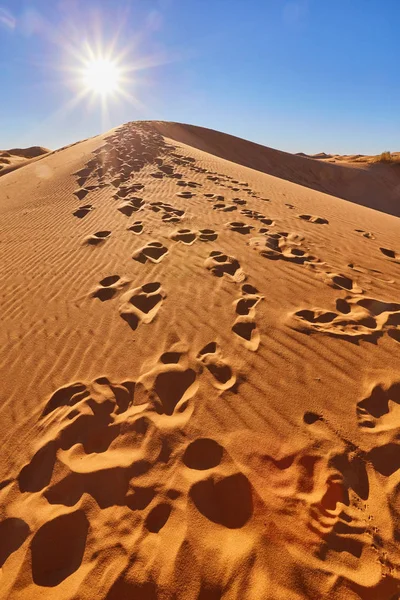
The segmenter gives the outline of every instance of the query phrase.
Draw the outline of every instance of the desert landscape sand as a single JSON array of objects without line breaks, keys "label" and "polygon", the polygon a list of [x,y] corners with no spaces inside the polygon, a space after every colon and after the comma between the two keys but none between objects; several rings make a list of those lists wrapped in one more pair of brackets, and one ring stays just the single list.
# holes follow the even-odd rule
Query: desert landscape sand
[{"label": "desert landscape sand", "polygon": [[16,169],[42,157],[51,151],[47,149],[39,146],[35,146],[27,148],[17,148],[6,150],[0,150],[0,177]]},{"label": "desert landscape sand", "polygon": [[40,157],[0,177],[1,320],[0,598],[54,600],[295,600],[328,598],[334,600],[393,600],[400,597],[400,243],[400,174],[389,166],[349,165],[284,153],[214,131],[179,123],[131,122],[104,134]]}]

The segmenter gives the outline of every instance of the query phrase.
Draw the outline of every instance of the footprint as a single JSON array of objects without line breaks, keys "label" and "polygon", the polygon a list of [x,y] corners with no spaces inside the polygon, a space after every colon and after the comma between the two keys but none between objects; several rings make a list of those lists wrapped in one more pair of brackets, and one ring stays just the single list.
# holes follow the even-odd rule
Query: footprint
[{"label": "footprint", "polygon": [[380,246],[380,251],[386,256],[390,258],[394,259],[395,262],[400,262],[400,254],[393,250],[381,247]]},{"label": "footprint", "polygon": [[111,231],[105,230],[104,231],[100,231],[95,233],[91,236],[87,238],[86,243],[90,245],[98,245],[100,244],[110,237],[111,233]]},{"label": "footprint", "polygon": [[294,209],[295,207],[294,205],[289,203],[285,203],[285,207],[286,206],[290,209]]},{"label": "footprint", "polygon": [[249,315],[253,317],[256,315],[254,310],[259,302],[264,298],[262,296],[255,294],[249,294],[235,301],[235,309],[237,314],[243,316],[247,316]]},{"label": "footprint", "polygon": [[92,173],[92,169],[88,167],[86,167],[72,174],[74,175],[74,176],[87,179],[88,178],[89,178]]},{"label": "footprint", "polygon": [[196,240],[197,236],[196,232],[192,231],[189,229],[181,229],[176,232],[170,235],[171,239],[178,242],[181,242],[187,245],[192,245]]},{"label": "footprint", "polygon": [[152,533],[158,533],[166,524],[170,515],[172,509],[170,505],[166,503],[161,503],[156,506],[151,510],[146,519],[144,524],[147,530]]},{"label": "footprint", "polygon": [[243,199],[238,198],[234,198],[232,201],[232,202],[237,204],[238,205],[246,205],[247,203],[247,201]]},{"label": "footprint", "polygon": [[94,208],[92,205],[88,204],[80,207],[72,214],[78,218],[82,218],[86,216],[90,211],[94,210]]},{"label": "footprint", "polygon": [[77,196],[78,199],[81,200],[89,193],[89,190],[85,188],[80,188],[82,189],[77,190],[74,192],[73,192],[75,196]]},{"label": "footprint", "polygon": [[193,484],[189,492],[190,497],[198,511],[207,519],[221,526],[231,529],[238,529],[244,526],[249,520],[253,512],[252,489],[249,481],[243,473],[236,473],[226,477],[214,473],[208,477]]},{"label": "footprint", "polygon": [[199,231],[199,235],[198,239],[201,241],[205,242],[214,241],[218,238],[218,233],[215,231],[211,229],[200,229]]},{"label": "footprint", "polygon": [[274,221],[272,219],[268,218],[263,214],[258,212],[258,211],[247,209],[243,209],[240,213],[248,217],[259,221],[265,225],[269,225],[271,226],[275,225]]},{"label": "footprint", "polygon": [[400,332],[400,304],[394,303],[389,303],[371,298],[367,298],[360,296],[350,296],[344,299],[338,299],[336,303],[337,312],[333,311],[326,311],[322,309],[302,310],[295,313],[294,317],[306,324],[306,328],[333,336],[355,341],[361,339],[374,342],[386,333],[393,337],[393,331]]},{"label": "footprint", "polygon": [[122,279],[117,275],[112,275],[106,277],[100,281],[98,286],[96,288],[91,294],[92,297],[100,299],[103,302],[112,299],[123,287],[127,285],[128,280]]},{"label": "footprint", "polygon": [[30,534],[30,529],[26,522],[19,518],[14,518],[10,517],[0,521],[0,570],[8,558],[8,557],[20,548]]},{"label": "footprint", "polygon": [[187,191],[184,192],[180,192],[176,194],[178,197],[187,198],[191,198],[197,194]]},{"label": "footprint", "polygon": [[232,388],[236,382],[236,376],[232,371],[231,367],[223,360],[221,350],[216,342],[211,342],[202,349],[197,356],[197,359],[206,367],[213,377],[213,386],[220,390],[226,390]]},{"label": "footprint", "polygon": [[254,227],[243,222],[237,221],[239,222],[233,222],[227,223],[226,227],[232,231],[245,235],[249,234]]},{"label": "footprint", "polygon": [[346,291],[349,291],[353,293],[359,294],[363,293],[363,289],[349,277],[343,274],[331,273],[328,272],[323,275],[326,276],[326,282],[334,288],[337,289],[342,289]]},{"label": "footprint", "polygon": [[210,253],[209,258],[205,262],[205,267],[212,272],[212,274],[218,277],[222,277],[224,276],[235,283],[242,282],[246,279],[246,275],[241,268],[238,260],[219,251],[214,251]]},{"label": "footprint", "polygon": [[144,185],[142,184],[133,184],[129,186],[120,186],[118,190],[114,195],[113,198],[116,199],[126,198],[128,195],[137,193],[139,191],[144,189]]},{"label": "footprint", "polygon": [[119,308],[120,315],[129,325],[131,329],[136,330],[140,322],[147,324],[154,319],[158,312],[166,295],[163,291],[159,282],[155,282],[146,284],[132,290],[127,291],[121,298],[121,304]]},{"label": "footprint", "polygon": [[232,327],[232,331],[239,337],[246,348],[252,351],[256,351],[258,349],[260,341],[260,336],[255,323],[250,317],[244,316],[239,316]]},{"label": "footprint", "polygon": [[131,199],[120,204],[117,209],[122,213],[127,216],[132,216],[133,212],[137,212],[143,208],[145,203],[143,199],[136,197],[131,198]]},{"label": "footprint", "polygon": [[210,193],[206,193],[203,195],[209,199],[209,201],[224,202],[225,198],[223,195],[221,195]]},{"label": "footprint", "polygon": [[158,201],[150,203],[150,207],[153,212],[163,212],[162,221],[167,222],[179,222],[185,214],[185,211],[174,207],[171,205]]},{"label": "footprint", "polygon": [[299,218],[306,221],[317,224],[329,224],[329,221],[325,218],[313,215],[303,214],[301,214],[297,216]]},{"label": "footprint", "polygon": [[153,402],[157,413],[171,416],[176,412],[184,412],[187,402],[197,391],[198,385],[196,373],[193,369],[184,367],[179,364],[170,364],[155,376],[153,386],[154,395]]},{"label": "footprint", "polygon": [[355,231],[362,234],[363,236],[364,237],[368,239],[375,239],[375,237],[373,233],[372,232],[368,232],[362,229],[355,229]]},{"label": "footprint", "polygon": [[232,212],[237,210],[237,206],[235,205],[227,205],[223,203],[217,203],[213,205],[213,210],[216,210],[224,212]]},{"label": "footprint", "polygon": [[301,245],[305,238],[296,234],[290,234],[287,232],[278,232],[274,234],[270,234],[267,229],[263,237],[259,237],[251,238],[248,245],[259,252],[261,256],[273,260],[283,260],[299,264],[311,263],[314,264],[319,264],[321,261],[314,256],[309,254]]},{"label": "footprint", "polygon": [[160,242],[154,241],[149,243],[135,253],[132,257],[135,260],[144,264],[148,261],[155,263],[159,263],[168,253],[168,249]]},{"label": "footprint", "polygon": [[143,225],[142,221],[135,221],[131,226],[127,228],[130,232],[131,231],[137,235],[140,235],[143,231]]},{"label": "footprint", "polygon": [[188,468],[196,470],[207,470],[218,466],[221,462],[223,456],[224,448],[214,440],[209,438],[198,438],[189,444],[186,449],[183,456],[183,462]]},{"label": "footprint", "polygon": [[[35,534],[31,543],[31,557],[32,579],[36,585],[48,588],[57,586],[80,567],[83,559],[89,527],[89,522],[84,512],[80,509],[73,512],[58,516],[46,522]],[[58,540],[59,544],[54,544],[54,540]]]},{"label": "footprint", "polygon": [[192,188],[201,187],[202,184],[193,181],[189,181],[179,180],[181,181],[177,181],[177,185],[183,187],[190,187]]},{"label": "footprint", "polygon": [[357,403],[356,411],[359,426],[370,430],[374,432],[389,431],[397,430],[400,426],[400,383],[397,382],[389,386],[382,384],[375,385],[368,397]]}]

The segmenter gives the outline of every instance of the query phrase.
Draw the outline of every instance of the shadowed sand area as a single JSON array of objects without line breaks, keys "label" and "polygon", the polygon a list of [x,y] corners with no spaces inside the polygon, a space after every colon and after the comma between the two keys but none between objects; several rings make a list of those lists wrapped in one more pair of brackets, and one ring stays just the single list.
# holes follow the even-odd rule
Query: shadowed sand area
[{"label": "shadowed sand area", "polygon": [[400,260],[398,171],[387,166],[332,164],[322,155],[312,158],[284,153],[214,131],[187,125],[151,121],[128,123],[99,136],[32,159],[0,177],[1,326],[0,339],[0,598],[16,600],[300,600],[326,598],[333,600],[394,600],[400,594],[400,443]]}]

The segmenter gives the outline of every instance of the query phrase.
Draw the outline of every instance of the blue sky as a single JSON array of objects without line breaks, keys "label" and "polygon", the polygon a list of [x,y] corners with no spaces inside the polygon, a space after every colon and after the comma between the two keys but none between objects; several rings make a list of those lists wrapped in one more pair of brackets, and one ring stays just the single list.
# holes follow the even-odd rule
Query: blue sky
[{"label": "blue sky", "polygon": [[[157,119],[191,123],[227,132],[265,145],[292,152],[376,153],[386,150],[400,150],[400,71],[399,0],[338,0],[331,2],[320,0],[0,0],[0,148],[41,144],[53,149],[96,134],[126,121],[141,119]],[[124,88],[127,97],[108,98],[106,118],[99,96],[76,99],[82,90],[74,79],[86,44],[108,48],[113,44],[115,57],[123,54],[122,64],[132,69]]]}]

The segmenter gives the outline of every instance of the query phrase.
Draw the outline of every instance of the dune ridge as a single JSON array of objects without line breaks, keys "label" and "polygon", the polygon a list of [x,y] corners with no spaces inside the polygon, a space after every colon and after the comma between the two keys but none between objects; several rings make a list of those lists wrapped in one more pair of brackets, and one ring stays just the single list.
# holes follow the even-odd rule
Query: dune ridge
[{"label": "dune ridge", "polygon": [[5,174],[15,170],[30,163],[31,161],[40,159],[51,151],[41,146],[33,146],[26,148],[15,148],[2,151],[0,149],[0,177]]},{"label": "dune ridge", "polygon": [[390,214],[400,216],[400,169],[393,170],[389,165],[378,165],[353,163],[349,161],[332,163],[321,160],[331,156],[324,153],[311,156],[302,153],[292,154],[263,146],[228,134],[192,125],[176,123],[156,122],[155,126],[160,133],[175,140],[228,160],[292,182]]},{"label": "dune ridge", "polygon": [[[289,180],[300,177],[302,159],[208,130],[159,122],[131,122],[104,134],[50,154],[0,178],[1,307],[0,364],[2,383],[0,402],[0,599],[211,600],[394,599],[399,595],[400,372],[400,252],[397,217],[362,206],[364,197],[347,201]],[[309,182],[314,169],[339,168],[317,162],[302,175]]]}]

